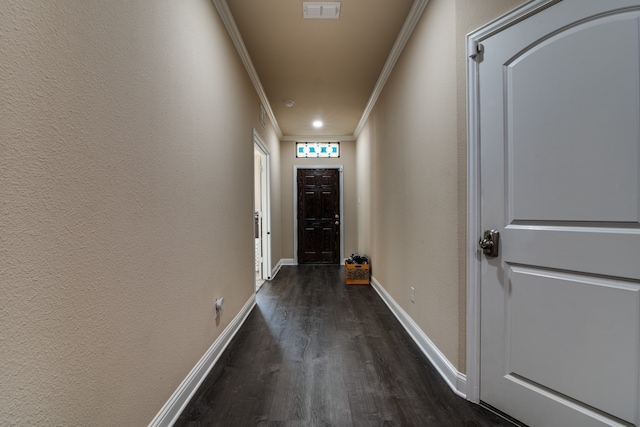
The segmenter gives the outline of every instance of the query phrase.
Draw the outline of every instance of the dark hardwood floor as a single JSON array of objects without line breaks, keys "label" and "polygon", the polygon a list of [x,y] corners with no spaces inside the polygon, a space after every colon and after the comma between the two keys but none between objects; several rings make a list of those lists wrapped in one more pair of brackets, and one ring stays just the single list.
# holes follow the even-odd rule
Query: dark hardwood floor
[{"label": "dark hardwood floor", "polygon": [[385,304],[369,285],[344,285],[343,266],[304,265],[283,267],[274,280],[265,283],[257,296],[257,305],[178,419],[177,426],[513,426],[508,422],[490,412],[455,395],[416,346]]}]

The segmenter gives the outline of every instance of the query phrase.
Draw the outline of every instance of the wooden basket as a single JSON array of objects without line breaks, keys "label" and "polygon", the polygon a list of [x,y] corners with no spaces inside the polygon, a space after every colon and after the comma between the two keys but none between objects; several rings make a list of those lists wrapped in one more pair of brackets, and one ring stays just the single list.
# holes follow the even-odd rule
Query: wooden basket
[{"label": "wooden basket", "polygon": [[345,264],[345,279],[347,285],[356,284],[370,284],[370,264]]}]

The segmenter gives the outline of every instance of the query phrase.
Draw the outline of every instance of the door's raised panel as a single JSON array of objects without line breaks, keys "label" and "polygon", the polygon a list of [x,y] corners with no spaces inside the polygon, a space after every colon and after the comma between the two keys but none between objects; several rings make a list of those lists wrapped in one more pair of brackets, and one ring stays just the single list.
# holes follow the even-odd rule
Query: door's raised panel
[{"label": "door's raised panel", "polygon": [[524,264],[569,271],[581,271],[585,273],[640,280],[640,229],[548,226],[526,225],[510,225],[501,232],[501,253],[504,261],[508,263]]},{"label": "door's raised panel", "polygon": [[331,221],[334,217],[335,212],[336,214],[337,207],[334,205],[335,199],[333,192],[323,191],[320,196],[321,200],[321,209],[318,215],[324,220]]},{"label": "door's raised panel", "polygon": [[333,175],[322,175],[319,180],[319,185],[326,186],[332,186],[334,183]]},{"label": "door's raised panel", "polygon": [[589,21],[567,29],[520,53],[506,64],[504,74],[506,143],[508,223],[519,220],[615,222],[639,223],[639,187],[640,129],[638,125],[640,114],[640,93],[639,24],[637,11]]},{"label": "door's raised panel", "polygon": [[306,221],[314,221],[317,217],[316,213],[320,207],[321,201],[320,201],[317,193],[312,191],[307,191],[304,193],[304,197],[302,201],[302,206],[304,215],[303,220]]},{"label": "door's raised panel", "polygon": [[533,388],[542,383],[546,389],[630,422],[635,421],[638,398],[638,378],[640,322],[640,284],[612,279],[512,266],[508,272],[509,291],[507,316],[508,348],[506,373],[528,380]]},{"label": "door's raised panel", "polygon": [[311,255],[316,253],[320,245],[317,236],[316,227],[305,227],[303,231],[303,238],[306,244],[304,248],[303,247],[303,252],[307,254],[311,254]]},{"label": "door's raised panel", "polygon": [[331,228],[326,227],[322,229],[322,239],[321,250],[323,259],[327,261],[327,262],[331,262],[335,248],[335,231]]}]

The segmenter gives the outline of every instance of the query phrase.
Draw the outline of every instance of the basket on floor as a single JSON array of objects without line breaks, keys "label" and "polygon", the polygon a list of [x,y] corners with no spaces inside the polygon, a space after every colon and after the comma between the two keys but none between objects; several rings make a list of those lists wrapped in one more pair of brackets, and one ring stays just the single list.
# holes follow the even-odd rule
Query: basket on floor
[{"label": "basket on floor", "polygon": [[370,284],[370,264],[345,264],[345,279],[347,285],[356,284]]}]

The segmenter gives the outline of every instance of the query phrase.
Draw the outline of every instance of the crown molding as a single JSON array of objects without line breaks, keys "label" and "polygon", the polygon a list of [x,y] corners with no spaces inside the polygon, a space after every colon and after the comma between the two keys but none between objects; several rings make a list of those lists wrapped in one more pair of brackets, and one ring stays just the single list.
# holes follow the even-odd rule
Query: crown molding
[{"label": "crown molding", "polygon": [[226,0],[212,0],[239,54],[265,110],[279,138],[282,138],[283,134],[278,124],[261,82],[250,57],[236,23],[228,6]]},{"label": "crown molding", "polygon": [[312,141],[313,142],[324,142],[347,141],[355,141],[355,137],[352,135],[314,135],[286,135],[281,138],[281,141],[306,142]]},{"label": "crown molding", "polygon": [[397,61],[420,18],[429,0],[415,0],[402,28],[394,44],[367,104],[365,108],[362,116],[354,132],[353,138],[357,139],[374,107],[394,67]]},{"label": "crown molding", "polygon": [[409,13],[387,59],[353,135],[345,136],[290,136],[284,137],[276,119],[263,87],[245,45],[234,19],[228,6],[226,0],[212,0],[237,50],[269,118],[279,138],[284,141],[293,141],[305,139],[321,142],[332,140],[352,141],[357,139],[374,107],[396,63],[424,10],[429,0],[415,0]]}]

